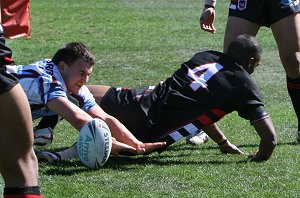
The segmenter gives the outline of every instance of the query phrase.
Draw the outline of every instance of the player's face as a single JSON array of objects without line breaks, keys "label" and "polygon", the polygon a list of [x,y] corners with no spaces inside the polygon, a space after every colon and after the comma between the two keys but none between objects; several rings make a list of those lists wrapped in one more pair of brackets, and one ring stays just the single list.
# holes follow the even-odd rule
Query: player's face
[{"label": "player's face", "polygon": [[85,84],[88,82],[90,74],[92,73],[92,70],[93,66],[82,59],[77,59],[72,65],[68,65],[64,63],[61,64],[65,64],[59,68],[61,68],[60,70],[63,77],[65,81],[65,83],[67,87],[67,91],[70,93],[78,93],[80,88]]},{"label": "player's face", "polygon": [[256,59],[252,60],[254,61],[250,61],[246,70],[249,74],[252,74],[254,72],[255,68],[259,66],[259,64],[260,60]]}]

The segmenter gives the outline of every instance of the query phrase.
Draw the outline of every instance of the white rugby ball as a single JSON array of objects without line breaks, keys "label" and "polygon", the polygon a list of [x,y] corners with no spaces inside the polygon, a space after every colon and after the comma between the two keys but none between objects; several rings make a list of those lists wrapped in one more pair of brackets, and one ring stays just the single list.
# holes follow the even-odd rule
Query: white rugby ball
[{"label": "white rugby ball", "polygon": [[80,131],[77,142],[77,150],[80,160],[88,167],[92,169],[98,168],[104,165],[109,158],[112,146],[112,139],[110,130],[106,123],[103,120],[95,118],[84,125]]}]

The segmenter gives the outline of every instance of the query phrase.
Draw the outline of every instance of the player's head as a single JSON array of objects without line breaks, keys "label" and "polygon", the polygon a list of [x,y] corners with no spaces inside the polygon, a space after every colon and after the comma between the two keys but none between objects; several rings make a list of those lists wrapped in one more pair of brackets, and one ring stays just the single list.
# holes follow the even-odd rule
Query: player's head
[{"label": "player's head", "polygon": [[83,43],[77,42],[72,42],[61,48],[56,52],[52,60],[58,67],[61,74],[64,79],[68,92],[77,93],[81,87],[83,85],[87,83],[90,75],[92,71],[93,66],[95,63],[95,57],[91,51]]},{"label": "player's head", "polygon": [[234,57],[243,67],[250,75],[254,72],[255,67],[257,67],[261,58],[262,50],[260,45],[258,41],[255,37],[249,35],[243,34],[235,38],[229,45],[227,49],[226,53]]},{"label": "player's head", "polygon": [[66,45],[58,50],[53,57],[52,60],[57,66],[60,61],[64,61],[67,64],[71,65],[78,59],[82,59],[88,63],[92,65],[96,64],[95,63],[95,57],[94,55],[89,48],[82,43],[80,42],[73,42],[66,44]]}]

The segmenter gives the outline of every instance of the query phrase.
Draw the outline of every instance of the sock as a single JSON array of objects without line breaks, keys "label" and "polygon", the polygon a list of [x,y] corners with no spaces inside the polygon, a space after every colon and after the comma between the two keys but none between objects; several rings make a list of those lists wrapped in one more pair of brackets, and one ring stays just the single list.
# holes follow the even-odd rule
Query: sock
[{"label": "sock", "polygon": [[59,155],[61,160],[64,161],[69,161],[77,157],[78,157],[77,148],[77,143],[74,144],[70,147],[64,150],[56,152],[57,155]]},{"label": "sock", "polygon": [[31,187],[24,187],[20,188],[16,187],[5,187],[4,190],[4,198],[42,198],[42,195],[41,197],[39,186],[33,186]]},{"label": "sock", "polygon": [[53,116],[48,116],[42,117],[42,118],[36,127],[37,129],[41,129],[50,127],[51,129],[55,129],[54,128],[61,119],[61,117],[57,115],[51,115]]},{"label": "sock", "polygon": [[300,131],[300,78],[294,79],[290,79],[292,78],[287,77],[287,86],[288,92],[290,96],[294,109],[298,119],[298,131]]}]

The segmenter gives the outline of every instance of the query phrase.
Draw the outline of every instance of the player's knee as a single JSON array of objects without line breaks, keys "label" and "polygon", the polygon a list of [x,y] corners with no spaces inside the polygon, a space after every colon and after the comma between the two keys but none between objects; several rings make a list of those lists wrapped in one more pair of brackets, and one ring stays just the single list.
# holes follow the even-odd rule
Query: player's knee
[{"label": "player's knee", "polygon": [[291,53],[284,56],[281,56],[281,60],[284,68],[288,77],[293,78],[299,78],[300,76],[300,52],[295,52],[297,53]]}]

